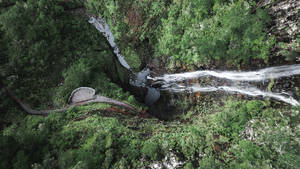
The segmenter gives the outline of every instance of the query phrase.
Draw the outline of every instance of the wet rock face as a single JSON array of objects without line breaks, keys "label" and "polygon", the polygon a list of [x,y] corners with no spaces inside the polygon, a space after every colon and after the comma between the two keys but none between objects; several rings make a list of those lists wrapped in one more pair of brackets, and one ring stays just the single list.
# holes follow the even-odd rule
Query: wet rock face
[{"label": "wet rock face", "polygon": [[179,161],[178,157],[175,154],[171,152],[169,152],[162,161],[155,161],[148,166],[149,168],[154,169],[176,169],[183,168],[183,166],[185,163],[186,162]]},{"label": "wet rock face", "polygon": [[272,2],[272,0],[262,0],[259,2],[259,6],[263,7],[270,6],[269,11],[269,13],[272,17],[273,22],[274,20],[274,25],[271,27],[271,31],[273,34],[290,41],[296,39],[296,37],[300,32],[299,26],[297,26],[298,22],[299,22],[300,12],[299,13],[300,7],[300,1],[298,0],[281,0],[276,2]]},{"label": "wet rock face", "polygon": [[[296,51],[296,49],[300,47],[299,42],[296,41],[297,37],[300,33],[300,19],[299,21],[300,13],[300,1],[298,0],[278,0],[274,2],[273,0],[261,0],[257,5],[263,8],[264,8],[268,7],[269,14],[271,15],[272,21],[272,27],[267,31],[276,36],[277,42],[282,42],[287,43],[287,48],[285,49]],[[280,54],[280,48],[278,54],[276,55]]]}]

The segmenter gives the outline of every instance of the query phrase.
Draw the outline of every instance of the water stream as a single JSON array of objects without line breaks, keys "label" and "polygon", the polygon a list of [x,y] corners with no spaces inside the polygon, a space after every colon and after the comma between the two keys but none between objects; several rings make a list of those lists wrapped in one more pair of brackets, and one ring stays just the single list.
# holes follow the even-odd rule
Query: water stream
[{"label": "water stream", "polygon": [[[260,90],[248,82],[263,83],[269,80],[300,75],[300,64],[271,67],[254,71],[247,71],[243,72],[233,71],[218,71],[206,70],[173,74],[167,74],[157,77],[150,77],[150,69],[145,69],[140,72],[136,73],[132,71],[129,65],[121,54],[118,47],[114,41],[114,37],[109,27],[104,18],[98,18],[90,17],[89,23],[93,24],[97,30],[98,30],[106,37],[121,65],[129,71],[130,75],[130,85],[137,87],[142,87],[147,88],[147,93],[145,99],[145,104],[151,105],[159,99],[160,95],[160,90],[167,91],[172,93],[189,92],[187,93],[200,92],[212,92],[221,91],[229,93],[238,93],[254,97],[269,97],[279,101],[285,102],[294,106],[299,106],[300,103],[290,95],[283,92],[279,93],[275,93],[268,91]],[[204,78],[205,77],[212,77],[220,79],[225,79],[234,82],[227,86],[226,85],[212,86],[200,86],[199,84],[181,85],[178,82],[194,79]],[[151,80],[151,86],[147,85],[147,80]],[[159,88],[150,87],[157,84],[159,84]],[[237,82],[243,82],[241,83],[235,83]]]},{"label": "water stream", "polygon": [[166,74],[160,77],[148,78],[154,81],[164,81],[165,83],[169,83],[178,82],[191,79],[204,77],[209,76],[236,81],[249,81],[260,82],[272,79],[276,79],[284,77],[289,77],[295,75],[300,75],[300,64],[295,64],[297,65],[288,65],[273,67],[263,69],[256,71],[248,71],[244,72],[232,71],[215,71],[207,70],[191,72],[182,73],[174,74]]}]

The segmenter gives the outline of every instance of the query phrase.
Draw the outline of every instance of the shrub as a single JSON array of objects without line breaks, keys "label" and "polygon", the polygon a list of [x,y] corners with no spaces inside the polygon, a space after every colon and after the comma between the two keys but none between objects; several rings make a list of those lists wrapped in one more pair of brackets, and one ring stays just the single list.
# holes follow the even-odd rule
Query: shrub
[{"label": "shrub", "polygon": [[224,110],[218,114],[217,119],[218,122],[220,126],[219,129],[223,135],[224,134],[226,136],[231,136],[235,138],[237,138],[239,133],[243,130],[246,124],[251,117],[249,113],[248,115],[247,108],[242,102],[232,101],[228,101],[225,106]]},{"label": "shrub", "polygon": [[63,85],[58,88],[58,91],[56,95],[56,102],[61,104],[63,103],[67,103],[68,99],[70,95],[73,90],[79,87],[86,86],[90,83],[90,77],[92,65],[92,60],[86,59],[82,59],[78,61],[79,62],[72,65],[68,70],[63,73],[64,78],[64,82]]},{"label": "shrub", "polygon": [[193,165],[191,164],[193,163],[188,162],[190,163],[187,163],[184,167],[184,169],[194,169]]},{"label": "shrub", "polygon": [[[242,140],[238,143],[238,147],[233,151],[235,154],[236,159],[230,164],[232,168],[242,167],[243,168],[251,168],[255,166],[257,167],[262,165],[265,161],[264,162],[265,157],[264,156],[264,152],[256,145],[251,142]],[[265,163],[264,165],[266,165]]]},{"label": "shrub", "polygon": [[219,160],[215,159],[215,157],[213,156],[207,156],[205,157],[200,160],[199,161],[199,167],[200,169],[215,168],[220,168],[224,167]]},{"label": "shrub", "polygon": [[[58,87],[55,98],[54,99],[56,104],[61,105],[66,104],[71,93],[75,89],[79,87],[91,87],[96,90],[97,94],[111,98],[119,100],[128,100],[129,103],[140,106],[133,96],[130,95],[129,92],[124,92],[122,88],[116,84],[112,82],[111,83],[112,79],[108,78],[109,74],[105,74],[104,71],[109,70],[114,74],[111,70],[113,68],[107,68],[107,64],[104,58],[105,52],[97,58],[87,58],[81,59],[77,62],[76,62],[69,68],[63,73],[64,81],[61,86]],[[129,77],[124,77],[127,78]]]},{"label": "shrub", "polygon": [[203,5],[196,4],[197,2],[192,2],[186,1],[181,4],[174,3],[169,9],[168,19],[162,18],[162,28],[160,36],[158,36],[158,43],[156,46],[156,55],[168,57],[173,56],[174,59],[183,61],[187,63],[201,64],[208,63],[213,60],[224,60],[231,64],[248,63],[253,59],[261,59],[267,61],[269,56],[269,50],[274,44],[274,38],[268,37],[264,30],[271,19],[263,9],[256,9],[256,13],[252,13],[253,10],[248,2],[244,0],[235,1],[231,3],[228,3],[220,1],[203,0],[198,2]]},{"label": "shrub", "polygon": [[0,9],[4,8],[0,15],[0,23],[1,43],[7,44],[8,48],[4,48],[4,59],[0,65],[8,75],[13,75],[14,79],[7,80],[8,84],[17,89],[15,91],[17,95],[27,102],[36,105],[34,106],[45,105],[52,101],[48,98],[53,96],[53,90],[61,81],[62,71],[76,60],[86,57],[94,56],[97,52],[95,49],[105,45],[101,35],[97,37],[93,35],[97,31],[87,22],[81,17],[79,17],[73,13],[68,11],[69,7],[76,8],[83,4],[79,1],[74,1],[66,3],[59,0],[49,1],[41,0],[35,1],[32,0],[28,1],[17,1],[14,5],[14,2],[9,3],[8,7],[0,5]]},{"label": "shrub", "polygon": [[158,160],[160,154],[159,150],[160,151],[159,145],[156,143],[151,141],[147,141],[143,144],[142,151],[141,149],[142,154],[147,156],[148,157],[152,160]]},{"label": "shrub", "polygon": [[13,168],[16,169],[29,169],[30,165],[28,158],[24,151],[21,150],[20,152],[19,150],[16,156],[13,161],[14,165],[13,163]]},{"label": "shrub", "polygon": [[247,111],[252,117],[252,118],[256,116],[261,116],[260,114],[264,107],[265,106],[263,102],[258,100],[252,100],[246,103]]}]

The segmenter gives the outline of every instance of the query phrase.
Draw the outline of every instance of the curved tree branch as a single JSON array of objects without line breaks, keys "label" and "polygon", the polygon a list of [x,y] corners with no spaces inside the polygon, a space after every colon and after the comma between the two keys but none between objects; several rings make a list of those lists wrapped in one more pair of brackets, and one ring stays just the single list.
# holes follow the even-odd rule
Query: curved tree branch
[{"label": "curved tree branch", "polygon": [[112,99],[102,96],[96,95],[95,98],[88,100],[71,104],[63,108],[51,110],[35,110],[31,108],[31,107],[24,103],[19,99],[18,99],[16,95],[7,88],[2,85],[4,84],[0,84],[0,85],[8,94],[11,98],[19,104],[21,108],[29,114],[34,115],[39,115],[46,116],[50,114],[52,112],[60,112],[68,110],[70,107],[75,106],[85,105],[91,103],[106,103],[111,105],[120,107],[132,112],[137,113],[138,111],[132,106],[122,102]]}]

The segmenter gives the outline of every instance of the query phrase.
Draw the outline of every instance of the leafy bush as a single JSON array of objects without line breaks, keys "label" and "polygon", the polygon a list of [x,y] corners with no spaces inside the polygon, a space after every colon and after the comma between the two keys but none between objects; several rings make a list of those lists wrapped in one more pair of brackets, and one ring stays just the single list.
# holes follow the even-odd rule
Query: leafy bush
[{"label": "leafy bush", "polygon": [[64,78],[64,82],[62,86],[59,87],[56,97],[56,102],[61,103],[67,103],[68,99],[70,95],[73,90],[79,87],[86,86],[90,83],[91,66],[92,60],[82,59],[77,63],[70,67],[67,71],[63,73]]},{"label": "leafy bush", "polygon": [[236,159],[232,162],[230,163],[230,167],[233,168],[247,168],[260,167],[262,166],[267,167],[269,163],[265,163],[265,155],[263,151],[256,145],[251,142],[242,140],[242,141],[239,142],[237,148],[232,148],[236,150],[233,151],[235,154]]},{"label": "leafy bush", "polygon": [[[176,120],[163,122],[153,119],[121,116],[107,113],[109,106],[105,104],[93,104],[86,106],[74,107],[63,113],[51,113],[48,117],[26,116],[11,102],[1,98],[1,107],[9,107],[1,115],[0,142],[0,168],[32,168],[36,169],[61,168],[65,169],[110,168],[147,168],[149,164],[155,160],[160,160],[172,151],[180,160],[186,162],[184,168],[299,168],[300,161],[299,126],[299,107],[293,108],[287,107],[275,108],[260,100],[244,101],[227,100],[224,106],[205,104],[192,109],[187,101],[175,104],[184,109],[189,109],[183,120],[178,116]],[[113,82],[123,83],[128,81],[127,72],[122,70],[113,56],[107,49],[106,41],[93,26],[77,15],[73,10],[83,7],[82,1],[39,0],[15,1],[0,1],[0,33],[1,77],[9,77],[3,81],[7,86],[17,88],[16,93],[37,106],[41,104],[47,105],[46,101],[55,93],[56,104],[65,104],[71,91],[80,86],[92,87],[101,95],[138,105],[135,98]],[[161,1],[146,0],[133,2],[117,0],[116,1],[88,0],[85,5],[96,14],[106,18],[111,27],[121,51],[134,69],[138,69],[154,54],[161,61],[172,56],[173,60],[186,63],[202,64],[224,59],[231,64],[246,63],[254,59],[268,60],[269,49],[274,43],[274,39],[266,35],[264,31],[269,22],[269,17],[264,10],[256,8],[253,0],[237,0]]]},{"label": "leafy bush", "polygon": [[11,2],[5,10],[0,14],[0,29],[1,44],[8,44],[1,46],[0,50],[4,57],[0,65],[3,70],[5,76],[13,77],[6,81],[6,83],[16,89],[17,95],[27,102],[31,103],[37,106],[49,104],[50,100],[49,97],[53,96],[53,90],[61,81],[63,70],[80,58],[85,58],[99,55],[99,50],[108,49],[104,39],[83,17],[72,12],[72,9],[83,7],[83,3],[79,1],[65,2],[57,0],[51,2],[43,0],[35,1],[31,0],[29,1],[23,1]]},{"label": "leafy bush", "polygon": [[260,114],[264,107],[265,106],[263,102],[261,101],[256,100],[252,100],[252,101],[247,102],[246,107],[247,107],[247,111],[252,117],[259,116],[260,116]]},{"label": "leafy bush", "polygon": [[[173,56],[174,59],[183,61],[186,63],[191,63],[198,64],[208,63],[213,60],[224,60],[231,64],[247,63],[252,59],[262,59],[267,61],[269,56],[269,50],[274,44],[274,40],[272,37],[268,37],[264,30],[270,19],[266,12],[260,9],[256,9],[256,11],[253,15],[251,5],[245,0],[235,1],[231,3],[227,3],[220,1],[214,1],[204,0],[197,2],[190,2],[186,1],[181,4],[174,3],[169,9],[168,18],[162,20],[162,28],[160,36],[158,36],[158,43],[156,46],[156,55],[169,57]],[[198,3],[203,5],[196,4]]]},{"label": "leafy bush", "polygon": [[200,160],[199,161],[199,167],[200,169],[213,168],[222,168],[222,165],[220,161],[215,159],[213,156],[208,156],[210,157],[205,157]]},{"label": "leafy bush", "polygon": [[17,155],[16,156],[13,161],[14,165],[13,166],[14,169],[29,169],[28,157],[26,155],[24,151],[18,151]]},{"label": "leafy bush", "polygon": [[[182,161],[188,161],[185,168],[253,168],[268,167],[272,166],[276,168],[297,168],[299,163],[299,144],[297,140],[299,136],[299,125],[297,120],[299,113],[299,108],[268,109],[264,110],[265,102],[255,100],[249,101],[236,101],[230,100],[225,103],[225,107],[215,107],[215,111],[220,112],[204,115],[195,115],[189,122],[184,124],[173,121],[162,123],[153,119],[142,119],[122,118],[118,120],[114,117],[104,117],[101,112],[108,107],[104,103],[73,108],[64,113],[52,113],[46,118],[34,116],[29,116],[15,123],[1,131],[0,139],[1,143],[0,162],[1,168],[9,168],[22,166],[41,168],[141,168],[152,162],[141,162],[143,156],[152,161],[161,159],[171,151]],[[88,115],[90,111],[97,111],[97,113],[82,120],[75,120],[79,117]],[[129,129],[130,123],[140,121],[135,130]],[[252,137],[249,137],[249,131],[253,131]]]},{"label": "leafy bush", "polygon": [[152,160],[157,160],[159,157],[160,152],[158,151],[160,151],[159,146],[157,143],[150,141],[146,141],[148,142],[145,142],[141,151],[142,153],[143,154],[150,158]]},{"label": "leafy bush", "polygon": [[[104,72],[106,69],[107,64],[104,59],[100,56],[97,58],[89,58],[81,59],[75,63],[68,69],[63,73],[64,81],[62,85],[58,87],[57,92],[54,99],[57,104],[61,105],[66,104],[71,93],[75,89],[79,87],[91,87],[96,90],[97,94],[111,98],[121,100],[125,100],[132,104],[137,105],[141,105],[135,100],[134,96],[130,95],[129,92],[124,92],[122,88],[116,84],[111,81]],[[107,53],[103,53],[102,56],[103,56]]]},{"label": "leafy bush", "polygon": [[218,114],[218,115],[217,119],[220,126],[219,129],[222,131],[220,132],[226,136],[230,136],[237,137],[239,133],[243,130],[246,124],[251,117],[249,113],[247,111],[247,107],[239,102],[230,102],[229,100],[225,106],[224,110]]}]

